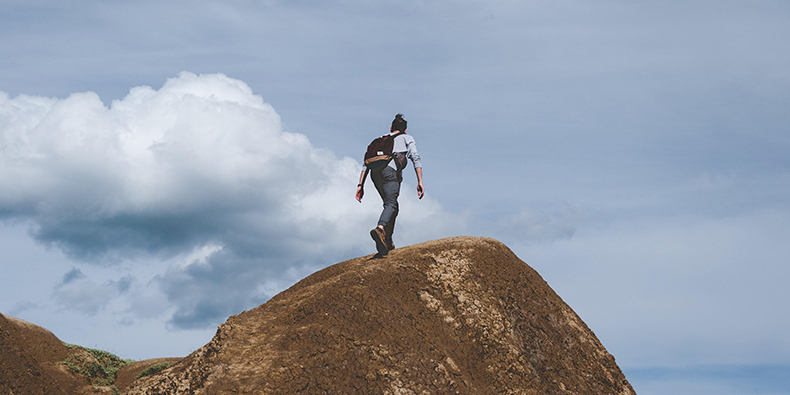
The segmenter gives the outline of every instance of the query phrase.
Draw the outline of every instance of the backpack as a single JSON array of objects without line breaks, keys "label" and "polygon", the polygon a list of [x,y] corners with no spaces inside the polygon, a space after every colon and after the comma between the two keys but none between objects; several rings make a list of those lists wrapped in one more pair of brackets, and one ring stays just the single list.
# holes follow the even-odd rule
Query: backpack
[{"label": "backpack", "polygon": [[406,132],[401,132],[394,134],[388,134],[374,139],[368,146],[364,158],[364,164],[370,169],[375,169],[387,165],[393,158],[393,146],[395,137],[405,133]]}]

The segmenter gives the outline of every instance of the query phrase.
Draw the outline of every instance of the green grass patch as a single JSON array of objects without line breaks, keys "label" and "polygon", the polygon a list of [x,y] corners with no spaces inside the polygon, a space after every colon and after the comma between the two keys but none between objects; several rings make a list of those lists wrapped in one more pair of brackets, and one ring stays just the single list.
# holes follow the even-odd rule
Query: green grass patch
[{"label": "green grass patch", "polygon": [[152,375],[158,373],[163,370],[168,368],[172,364],[167,361],[163,361],[150,366],[145,369],[138,374],[135,378],[135,380],[145,376]]},{"label": "green grass patch", "polygon": [[88,348],[76,345],[68,344],[63,344],[70,349],[77,351],[70,355],[64,361],[58,362],[67,366],[76,373],[84,375],[95,386],[111,386],[115,383],[117,371],[135,361],[127,359],[122,359],[115,355],[106,351]]}]

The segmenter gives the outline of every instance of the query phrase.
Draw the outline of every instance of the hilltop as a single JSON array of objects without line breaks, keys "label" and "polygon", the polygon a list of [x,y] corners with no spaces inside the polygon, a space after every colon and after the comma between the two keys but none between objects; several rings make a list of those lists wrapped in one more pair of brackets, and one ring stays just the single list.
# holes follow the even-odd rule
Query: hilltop
[{"label": "hilltop", "polygon": [[318,271],[259,307],[228,318],[210,342],[165,371],[135,381],[127,394],[313,394],[317,393],[402,394],[634,394],[634,390],[597,337],[537,273],[501,243],[490,238],[456,237],[395,249],[385,259],[355,258]]},{"label": "hilltop", "polygon": [[[604,394],[633,395],[634,391],[613,359],[593,333],[536,272],[501,243],[490,238],[454,237],[397,249],[384,259],[362,257],[339,263],[314,273],[259,307],[228,318],[210,342],[185,358],[162,358],[136,362],[122,360],[109,353],[66,344],[44,328],[0,313],[0,393],[13,395],[123,394],[394,394]],[[145,370],[154,374],[137,378]]]}]

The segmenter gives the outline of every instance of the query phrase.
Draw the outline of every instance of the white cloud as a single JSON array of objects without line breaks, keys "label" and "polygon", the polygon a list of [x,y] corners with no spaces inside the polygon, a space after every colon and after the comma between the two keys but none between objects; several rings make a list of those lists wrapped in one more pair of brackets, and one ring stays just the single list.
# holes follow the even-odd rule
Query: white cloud
[{"label": "white cloud", "polygon": [[[330,151],[314,147],[304,135],[282,131],[279,115],[244,83],[221,74],[199,75],[184,72],[157,90],[147,86],[133,88],[125,98],[106,106],[95,93],[75,93],[64,99],[0,95],[0,215],[6,219],[24,219],[32,221],[31,233],[37,241],[63,249],[72,259],[110,265],[133,260],[178,258],[160,277],[160,283],[170,302],[182,308],[174,315],[195,325],[203,325],[261,301],[261,288],[271,295],[272,287],[291,267],[317,267],[372,251],[372,242],[366,238],[368,228],[374,225],[381,205],[373,191],[361,206],[352,198],[361,165],[351,158],[338,158]],[[465,225],[464,218],[447,212],[429,197],[416,204],[406,197],[396,240],[415,242],[440,237]],[[91,315],[100,310],[107,286],[84,284],[57,290],[57,297]]]}]

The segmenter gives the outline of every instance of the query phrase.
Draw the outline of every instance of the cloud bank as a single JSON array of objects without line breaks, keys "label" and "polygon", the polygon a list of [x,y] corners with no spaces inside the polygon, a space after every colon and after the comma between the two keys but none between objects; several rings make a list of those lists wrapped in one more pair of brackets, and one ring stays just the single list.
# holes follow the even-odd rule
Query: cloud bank
[{"label": "cloud bank", "polygon": [[[221,74],[199,75],[185,72],[167,81],[159,91],[147,86],[133,88],[125,98],[106,106],[94,92],[76,93],[64,99],[20,95],[12,99],[0,91],[0,219],[30,221],[30,235],[39,242],[63,250],[72,260],[108,266],[157,258],[174,262],[153,282],[176,307],[170,323],[181,329],[215,324],[229,315],[258,304],[306,273],[336,261],[371,252],[365,230],[374,224],[380,206],[374,193],[361,206],[352,197],[361,166],[358,161],[313,146],[303,134],[283,132],[279,115],[244,83]],[[460,232],[465,226],[464,217],[449,213],[430,198],[418,203],[404,182],[403,207],[396,242],[410,243]],[[91,294],[79,293],[75,284],[90,282],[76,268],[67,274],[55,295],[86,314],[95,314],[102,305],[94,300],[123,294],[114,282],[95,286]],[[124,276],[127,291],[133,279]]]}]

